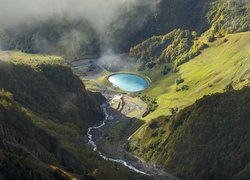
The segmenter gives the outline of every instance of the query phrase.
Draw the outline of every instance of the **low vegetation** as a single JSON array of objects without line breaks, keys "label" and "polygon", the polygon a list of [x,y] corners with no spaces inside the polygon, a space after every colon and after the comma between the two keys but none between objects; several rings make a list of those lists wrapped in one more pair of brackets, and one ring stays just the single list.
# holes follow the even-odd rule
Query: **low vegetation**
[{"label": "low vegetation", "polygon": [[30,66],[35,67],[41,64],[61,64],[66,63],[66,60],[64,58],[64,57],[56,55],[38,54],[33,54],[25,53],[18,51],[0,51],[0,59],[1,61],[10,62],[17,64],[25,64]]},{"label": "low vegetation", "polygon": [[184,79],[180,78],[179,78],[177,79],[176,80],[176,85],[178,85],[184,82]]},{"label": "low vegetation", "polygon": [[[231,91],[224,94],[217,94],[210,96],[206,96],[191,106],[186,108],[178,113],[174,113],[172,116],[162,117],[150,121],[144,129],[144,134],[141,134],[140,139],[130,141],[130,150],[134,153],[141,156],[151,162],[163,166],[166,170],[174,175],[183,179],[249,179],[249,155],[250,151],[249,146],[250,126],[249,122],[250,110],[249,104],[250,92],[250,88],[245,88],[239,91]],[[152,136],[148,140],[148,136]]]},{"label": "low vegetation", "polygon": [[142,95],[138,95],[139,98],[147,104],[147,108],[145,114],[144,112],[143,117],[147,116],[148,114],[154,111],[155,111],[158,106],[156,99],[157,98],[153,98],[149,96],[144,95],[140,96]]}]

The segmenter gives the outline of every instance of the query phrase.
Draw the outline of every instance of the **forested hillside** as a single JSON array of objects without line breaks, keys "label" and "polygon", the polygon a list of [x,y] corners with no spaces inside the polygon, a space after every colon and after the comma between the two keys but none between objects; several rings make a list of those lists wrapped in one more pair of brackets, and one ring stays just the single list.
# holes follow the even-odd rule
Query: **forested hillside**
[{"label": "forested hillside", "polygon": [[164,0],[162,0],[159,5],[159,13],[157,22],[161,33],[155,33],[155,35],[162,34],[158,36],[154,36],[137,45],[130,49],[129,56],[136,58],[138,65],[138,70],[152,69],[156,65],[162,65],[166,66],[162,74],[167,74],[166,72],[170,71],[173,66],[176,67],[188,61],[201,53],[201,50],[208,47],[208,44],[216,39],[232,33],[245,32],[250,30],[250,7],[249,3],[243,0],[236,1],[218,0],[213,2],[201,0],[192,0],[186,1],[180,0],[180,2]]},{"label": "forested hillside", "polygon": [[[137,69],[151,78],[151,86],[139,95],[150,96],[156,98],[157,108],[144,118],[147,122],[128,139],[128,150],[152,164],[158,165],[174,175],[183,179],[248,179],[249,175],[249,126],[249,88],[243,88],[249,84],[250,53],[249,49],[250,9],[249,2],[244,0],[234,1],[221,0],[211,1],[202,0],[174,1],[163,0],[158,3],[161,10],[156,16],[158,31],[150,38],[131,48],[129,55],[134,58],[137,63]],[[216,94],[218,92],[223,94]]]},{"label": "forested hillside", "polygon": [[141,178],[119,165],[104,161],[98,157],[87,144],[86,132],[88,127],[101,121],[103,116],[100,106],[104,99],[100,94],[93,93],[86,91],[82,82],[72,72],[68,67],[56,64],[39,64],[32,66],[26,64],[18,63],[14,64],[10,62],[0,61],[0,140],[1,138],[0,147],[1,154],[0,161],[1,179],[71,179],[75,177],[82,179],[108,179],[110,176],[117,177],[124,173],[132,178]]},{"label": "forested hillside", "polygon": [[166,75],[171,70],[169,66],[172,64],[178,66],[186,62],[192,58],[200,54],[202,50],[208,46],[205,42],[196,40],[198,39],[197,33],[186,30],[176,29],[171,32],[163,36],[154,36],[140,44],[130,49],[130,56],[135,58],[138,62],[138,70],[143,71],[141,70],[152,69],[156,65],[165,65],[166,68],[162,71],[162,75]]},{"label": "forested hillside", "polygon": [[200,33],[204,31],[205,29],[206,21],[204,21],[204,17],[206,13],[208,10],[208,4],[213,1],[211,0],[178,0],[174,1],[168,0],[160,0],[158,4],[158,10],[156,16],[156,30],[155,35],[160,35],[165,34],[172,31],[172,30],[181,28],[182,29],[187,29],[191,31],[196,31]]},{"label": "forested hillside", "polygon": [[158,10],[156,18],[157,26],[158,30],[158,34],[165,34],[173,30],[178,28],[191,30],[192,31],[196,31],[199,35],[211,28],[214,33],[222,33],[220,34],[228,33],[241,32],[249,30],[249,2],[245,0],[214,0],[216,1],[208,0],[179,0],[175,1],[167,0],[161,0],[158,5]]},{"label": "forested hillside", "polygon": [[[93,132],[93,140],[97,143],[98,149],[104,155],[117,154],[112,158],[121,159],[144,172],[152,171],[154,175],[161,176],[161,168],[168,173],[182,179],[200,179],[204,180],[217,179],[247,180],[250,176],[250,118],[250,2],[246,0],[159,0],[89,1],[61,1],[45,2],[45,7],[52,6],[46,11],[37,3],[25,3],[16,4],[26,7],[24,15],[20,10],[20,20],[17,13],[11,11],[1,12],[10,18],[15,17],[12,23],[3,17],[0,20],[0,179],[118,179],[149,179],[154,178],[134,172],[120,164],[105,160],[88,145],[87,128],[102,122],[104,115],[100,106],[105,100],[99,91],[108,96],[110,101],[110,123]],[[143,91],[132,93],[124,92],[108,80],[111,75],[125,72],[140,76],[149,82]],[[130,132],[128,126],[124,127],[120,115],[130,122],[134,121],[130,116],[145,121]],[[119,139],[124,133],[127,137],[116,143],[114,139]],[[133,154],[143,161],[137,161]],[[16,5],[9,3],[14,10]],[[143,116],[136,117],[137,112]],[[153,165],[147,167],[146,162]],[[70,64],[76,75],[71,71]],[[98,143],[106,145],[101,147]],[[86,83],[87,90],[82,80]]]},{"label": "forested hillside", "polygon": [[[147,133],[138,140],[130,142],[130,150],[135,153],[154,163],[161,165],[169,172],[181,178],[186,179],[249,179],[249,157],[250,149],[249,144],[250,120],[249,122],[250,112],[250,88],[244,88],[244,90],[227,92],[223,94],[217,94],[210,96],[206,96],[191,106],[184,109],[177,114],[172,116],[156,118],[149,123],[145,130]],[[142,146],[144,139],[150,138],[151,142]]]}]

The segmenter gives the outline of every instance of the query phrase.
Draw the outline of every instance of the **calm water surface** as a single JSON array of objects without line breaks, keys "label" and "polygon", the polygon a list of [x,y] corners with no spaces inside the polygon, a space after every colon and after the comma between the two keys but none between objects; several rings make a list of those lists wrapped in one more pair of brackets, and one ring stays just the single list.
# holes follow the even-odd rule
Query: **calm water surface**
[{"label": "calm water surface", "polygon": [[139,76],[132,74],[125,74],[120,73],[122,74],[117,74],[111,75],[108,79],[111,83],[117,86],[122,90],[129,92],[136,92],[141,91],[147,88],[148,86],[148,82],[143,78]]}]

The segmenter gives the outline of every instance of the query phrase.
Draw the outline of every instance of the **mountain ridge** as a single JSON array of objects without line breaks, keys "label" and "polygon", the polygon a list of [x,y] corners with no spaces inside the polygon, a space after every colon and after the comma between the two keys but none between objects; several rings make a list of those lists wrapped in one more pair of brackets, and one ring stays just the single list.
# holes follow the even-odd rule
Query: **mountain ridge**
[{"label": "mountain ridge", "polygon": [[178,177],[186,179],[247,179],[249,176],[249,159],[248,155],[250,151],[249,146],[249,121],[249,96],[250,90],[249,87],[241,90],[228,92],[224,93],[220,93],[204,97],[192,105],[182,110],[175,115],[166,117],[160,117],[152,120],[146,130],[148,135],[145,134],[145,138],[150,136],[154,141],[145,145],[140,147],[143,141],[142,135],[140,140],[130,141],[129,147],[131,151],[142,156],[151,162],[164,167],[169,172]]}]

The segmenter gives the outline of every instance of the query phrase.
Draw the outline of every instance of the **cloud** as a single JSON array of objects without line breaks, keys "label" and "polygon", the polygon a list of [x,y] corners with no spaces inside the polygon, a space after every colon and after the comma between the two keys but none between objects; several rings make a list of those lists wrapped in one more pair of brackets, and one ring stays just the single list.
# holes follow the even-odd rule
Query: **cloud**
[{"label": "cloud", "polygon": [[[102,51],[106,51],[106,49],[115,47],[118,40],[118,44],[124,41],[127,36],[126,34],[132,33],[141,28],[146,21],[147,14],[152,14],[156,8],[156,0],[0,0],[0,31],[6,29],[11,29],[18,33],[23,29],[24,32],[28,31],[27,27],[31,29],[36,27],[38,23],[40,26],[45,22],[52,20],[51,22],[61,21],[64,18],[68,21],[72,20],[72,22],[83,21],[88,22],[86,26],[92,26],[86,29],[93,29],[92,33],[87,32],[73,26],[66,30],[59,42],[60,45],[71,52],[80,48],[82,44],[87,44],[92,42],[93,36],[97,38],[102,44]],[[46,38],[39,36],[35,41],[35,45],[41,49],[45,48],[53,49],[53,44],[51,45]],[[143,9],[141,13],[135,12],[140,10]],[[129,23],[129,27],[125,26]]]},{"label": "cloud", "polygon": [[134,59],[130,58],[127,56],[123,54],[115,54],[111,51],[112,52],[106,52],[108,51],[104,52],[103,56],[102,56],[98,59],[97,64],[106,69],[110,71],[120,71],[122,69],[130,69],[136,66]]},{"label": "cloud", "polygon": [[0,0],[0,25],[4,27],[18,24],[23,23],[27,23],[36,21],[41,20],[45,20],[54,16],[60,16],[64,15],[73,18],[85,18],[91,22],[95,29],[99,30],[99,32],[103,32],[103,29],[107,29],[107,28],[123,11],[139,5],[145,3],[145,0]]}]

